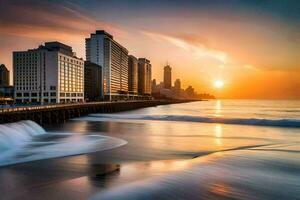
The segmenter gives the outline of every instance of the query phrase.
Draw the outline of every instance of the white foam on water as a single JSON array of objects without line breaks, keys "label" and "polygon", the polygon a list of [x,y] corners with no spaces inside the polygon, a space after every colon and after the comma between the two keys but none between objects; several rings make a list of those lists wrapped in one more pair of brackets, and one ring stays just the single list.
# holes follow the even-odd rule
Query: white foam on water
[{"label": "white foam on water", "polygon": [[47,132],[39,125],[32,121],[22,121],[20,122],[0,125],[0,166],[26,162],[30,161],[76,155],[89,153],[106,150],[118,147],[126,144],[127,142],[121,139],[99,135],[82,135],[74,133]]},{"label": "white foam on water", "polygon": [[300,120],[294,119],[274,119],[252,118],[236,118],[214,117],[207,117],[187,115],[150,115],[128,114],[91,114],[86,117],[78,118],[72,120],[100,121],[104,121],[123,120],[144,120],[167,121],[178,121],[189,122],[212,123],[231,124],[242,125],[266,126],[285,127],[296,128],[300,128]]}]

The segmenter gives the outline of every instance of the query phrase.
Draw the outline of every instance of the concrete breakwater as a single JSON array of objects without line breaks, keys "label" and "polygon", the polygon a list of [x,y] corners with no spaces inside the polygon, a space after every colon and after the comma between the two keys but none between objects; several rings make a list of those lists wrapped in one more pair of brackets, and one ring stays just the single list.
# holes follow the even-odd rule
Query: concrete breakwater
[{"label": "concrete breakwater", "polygon": [[92,113],[109,113],[125,111],[149,107],[178,103],[182,103],[191,102],[190,100],[149,100],[145,101],[131,101],[109,102],[94,102],[90,103],[70,104],[45,105],[41,106],[33,106],[10,108],[0,109],[0,123],[8,123],[15,122],[23,120],[30,120],[34,121],[39,124],[49,124],[62,123],[69,119],[83,116]]}]

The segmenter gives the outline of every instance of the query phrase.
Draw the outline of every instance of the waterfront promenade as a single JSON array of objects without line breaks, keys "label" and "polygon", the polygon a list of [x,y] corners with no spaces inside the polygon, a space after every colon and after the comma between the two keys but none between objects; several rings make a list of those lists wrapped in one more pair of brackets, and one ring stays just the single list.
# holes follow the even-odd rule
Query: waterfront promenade
[{"label": "waterfront promenade", "polygon": [[22,120],[31,120],[36,122],[40,124],[44,124],[61,123],[71,118],[79,117],[91,113],[109,113],[118,112],[136,109],[141,108],[178,103],[183,103],[191,101],[189,100],[141,100],[137,101],[127,101],[105,102],[98,102],[80,103],[64,104],[42,105],[27,106],[4,108],[0,109],[0,123],[7,123],[14,122]]}]

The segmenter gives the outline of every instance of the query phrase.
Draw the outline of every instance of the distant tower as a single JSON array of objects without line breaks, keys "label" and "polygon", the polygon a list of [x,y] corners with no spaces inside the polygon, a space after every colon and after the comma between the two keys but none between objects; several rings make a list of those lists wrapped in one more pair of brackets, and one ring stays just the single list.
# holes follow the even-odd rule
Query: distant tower
[{"label": "distant tower", "polygon": [[153,79],[152,82],[151,87],[152,93],[156,92],[156,86],[157,88],[156,79]]},{"label": "distant tower", "polygon": [[5,87],[9,86],[9,72],[5,65],[1,64],[0,67],[0,87]]},{"label": "distant tower", "polygon": [[181,83],[180,79],[176,79],[174,83],[174,90],[176,94],[179,94],[181,89]]},{"label": "distant tower", "polygon": [[172,67],[171,69],[170,65],[167,64],[164,68],[164,88],[167,89],[171,89],[172,85],[172,79],[171,75]]},{"label": "distant tower", "polygon": [[191,98],[195,95],[195,91],[193,87],[191,86],[187,86],[189,87],[185,89],[185,92],[189,98]]}]

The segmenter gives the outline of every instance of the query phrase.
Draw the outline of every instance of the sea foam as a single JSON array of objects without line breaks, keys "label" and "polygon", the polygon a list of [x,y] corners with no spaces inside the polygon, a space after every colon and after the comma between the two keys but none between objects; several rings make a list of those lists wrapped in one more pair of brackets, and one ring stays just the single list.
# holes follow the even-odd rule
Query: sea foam
[{"label": "sea foam", "polygon": [[99,135],[82,135],[74,133],[47,132],[40,126],[34,122],[29,120],[27,121],[21,121],[16,123],[4,124],[0,125],[0,166],[2,166],[30,161],[74,155],[84,154],[99,151],[115,148],[126,144],[126,141],[116,138]]},{"label": "sea foam", "polygon": [[300,120],[294,119],[273,119],[251,118],[236,118],[214,117],[207,117],[187,115],[147,115],[125,114],[90,114],[89,116],[76,119],[75,120],[99,121],[118,120],[144,120],[167,121],[177,121],[190,122],[213,123],[230,124],[243,125],[266,126],[286,127],[290,127],[299,128],[300,126]]}]

